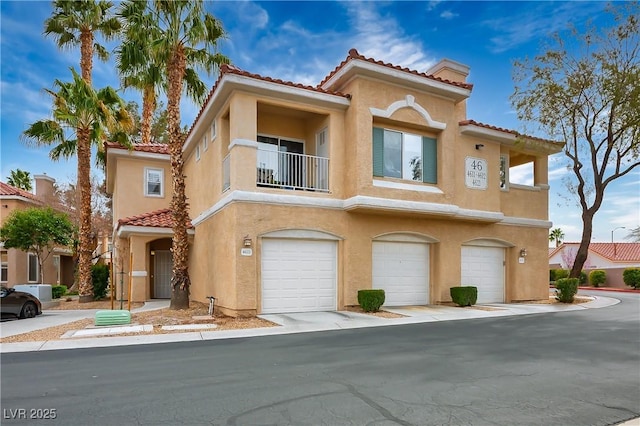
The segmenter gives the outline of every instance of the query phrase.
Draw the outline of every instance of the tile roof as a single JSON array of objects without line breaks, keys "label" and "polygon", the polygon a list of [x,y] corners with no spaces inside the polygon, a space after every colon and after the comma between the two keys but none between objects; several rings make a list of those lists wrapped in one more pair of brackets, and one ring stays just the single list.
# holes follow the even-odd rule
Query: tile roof
[{"label": "tile roof", "polygon": [[348,57],[343,61],[328,75],[324,78],[320,84],[320,87],[329,80],[342,68],[349,62],[356,59],[362,60],[389,68],[402,71],[411,74],[427,78],[436,81],[471,90],[473,88],[473,84],[461,82],[457,82],[435,76],[407,68],[376,60],[372,58],[368,58],[358,53],[357,49],[349,49]]},{"label": "tile roof", "polygon": [[[152,153],[165,154],[169,154],[169,147],[167,144],[153,143],[148,144],[133,144],[131,148],[132,151]],[[120,144],[112,142],[105,143],[105,148],[124,149],[130,149]]]},{"label": "tile roof", "polygon": [[[173,218],[171,213],[171,209],[161,209],[158,210],[129,217],[118,220],[118,229],[122,226],[135,226],[152,227],[173,228]],[[190,219],[187,224],[187,228],[193,228]]]},{"label": "tile roof", "polygon": [[[626,262],[632,262],[636,261],[640,262],[640,243],[617,243],[591,243],[589,246],[589,251],[611,261]],[[577,247],[581,244],[576,242],[565,242],[548,254],[550,258],[565,247],[569,246],[578,248]]]},{"label": "tile roof", "polygon": [[42,203],[43,202],[33,194],[29,192],[15,187],[0,181],[0,196],[4,196],[23,197],[38,203]]},{"label": "tile roof", "polygon": [[513,134],[514,136],[518,136],[525,137],[529,139],[558,144],[563,143],[558,141],[550,140],[546,139],[522,134],[514,130],[503,128],[487,124],[475,121],[475,120],[468,119],[459,122],[458,124],[461,126],[469,125],[473,125],[505,133]]}]

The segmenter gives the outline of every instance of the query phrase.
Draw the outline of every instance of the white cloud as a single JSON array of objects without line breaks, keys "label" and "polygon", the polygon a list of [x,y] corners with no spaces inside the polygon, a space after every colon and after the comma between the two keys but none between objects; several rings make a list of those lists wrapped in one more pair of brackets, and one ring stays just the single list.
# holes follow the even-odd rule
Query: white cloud
[{"label": "white cloud", "polygon": [[353,45],[363,55],[394,64],[421,71],[427,70],[436,63],[436,59],[429,56],[420,39],[406,34],[393,16],[381,15],[376,3],[350,3],[346,3],[347,11],[351,19],[355,33],[352,38]]},{"label": "white cloud", "polygon": [[441,18],[448,20],[452,19],[460,15],[449,10],[444,10],[440,15]]},{"label": "white cloud", "polygon": [[512,183],[531,186],[534,182],[533,171],[533,163],[527,163],[522,165],[517,166],[509,168],[509,182]]}]

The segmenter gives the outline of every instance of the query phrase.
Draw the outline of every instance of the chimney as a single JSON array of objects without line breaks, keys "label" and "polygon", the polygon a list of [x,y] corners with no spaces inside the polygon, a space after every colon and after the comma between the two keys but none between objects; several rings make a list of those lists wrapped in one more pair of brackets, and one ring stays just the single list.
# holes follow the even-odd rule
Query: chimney
[{"label": "chimney", "polygon": [[35,185],[35,195],[40,199],[46,202],[51,199],[54,195],[55,190],[54,186],[55,182],[55,179],[50,177],[45,174],[40,175],[34,175]]},{"label": "chimney", "polygon": [[443,59],[427,71],[426,74],[441,78],[447,80],[457,82],[465,83],[470,71],[470,67],[461,63],[448,59]]}]

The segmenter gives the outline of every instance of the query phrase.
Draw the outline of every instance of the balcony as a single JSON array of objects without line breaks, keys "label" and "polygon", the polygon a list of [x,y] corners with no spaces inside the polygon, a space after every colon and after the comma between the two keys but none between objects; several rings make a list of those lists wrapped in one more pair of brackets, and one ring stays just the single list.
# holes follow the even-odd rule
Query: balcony
[{"label": "balcony", "polygon": [[269,187],[283,189],[322,192],[329,192],[329,162],[328,158],[270,149],[257,148],[257,174],[256,183],[258,187]]}]

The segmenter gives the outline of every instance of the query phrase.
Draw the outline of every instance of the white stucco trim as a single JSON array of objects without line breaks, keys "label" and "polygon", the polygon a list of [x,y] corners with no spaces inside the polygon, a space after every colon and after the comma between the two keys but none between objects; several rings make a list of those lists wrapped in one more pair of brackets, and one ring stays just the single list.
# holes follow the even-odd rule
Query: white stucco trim
[{"label": "white stucco trim", "polygon": [[385,211],[406,211],[447,216],[452,216],[457,213],[458,207],[454,205],[411,201],[364,196],[358,195],[344,200],[344,209],[348,211],[360,208],[367,208]]},{"label": "white stucco trim", "polygon": [[233,147],[238,146],[244,146],[252,148],[258,148],[258,142],[245,139],[234,139],[230,144],[228,148],[230,151]]},{"label": "white stucco trim", "polygon": [[147,271],[145,270],[141,271],[132,271],[131,274],[132,277],[146,277],[147,275]]},{"label": "white stucco trim", "polygon": [[541,191],[542,188],[538,185],[539,186],[532,186],[519,184],[509,183],[509,188],[512,189],[523,190],[528,191],[537,192]]},{"label": "white stucco trim", "polygon": [[21,201],[34,204],[39,204],[37,205],[43,204],[43,203],[37,200],[32,199],[25,197],[12,195],[9,195],[5,196],[0,196],[0,200],[4,201],[5,200],[14,200]]},{"label": "white stucco trim", "polygon": [[510,225],[530,227],[551,229],[552,225],[551,221],[535,219],[524,218],[516,217],[506,217],[501,221],[497,223],[500,225]]},{"label": "white stucco trim", "polygon": [[322,231],[303,229],[287,229],[283,230],[275,231],[264,234],[259,237],[264,238],[277,238],[300,239],[325,240],[337,241],[344,239],[333,234]]},{"label": "white stucco trim", "polygon": [[373,237],[372,241],[402,242],[423,243],[437,243],[441,241],[430,236],[413,232],[395,232],[393,233],[389,233],[383,234]]},{"label": "white stucco trim", "polygon": [[426,122],[428,127],[440,130],[444,130],[446,127],[446,123],[440,122],[433,120],[427,110],[419,104],[415,102],[415,97],[411,95],[406,95],[405,99],[396,101],[391,104],[385,109],[381,109],[370,107],[369,109],[372,115],[376,117],[389,118],[397,111],[403,108],[411,108],[420,114]]},{"label": "white stucco trim", "polygon": [[[173,231],[171,228],[161,227],[135,226],[131,225],[126,225],[118,228],[116,235],[119,238],[123,238],[128,236],[132,234],[141,235],[158,235],[173,236]],[[187,229],[187,234],[194,235],[195,233],[194,229]]]},{"label": "white stucco trim", "polygon": [[430,186],[419,184],[405,183],[375,179],[374,178],[373,183],[373,187],[379,187],[395,189],[409,190],[428,193],[443,194],[443,191],[438,188],[434,186]]},{"label": "white stucco trim", "polygon": [[125,149],[119,148],[109,148],[107,152],[109,156],[113,156],[132,157],[142,159],[146,159],[163,160],[165,161],[170,160],[170,154],[152,153]]},{"label": "white stucco trim", "polygon": [[[546,228],[551,228],[551,221],[514,217],[506,217],[503,213],[479,210],[463,209],[456,205],[402,200],[375,197],[358,195],[345,200],[326,198],[256,192],[240,191],[236,190],[229,193],[219,201],[192,220],[192,225],[197,226],[214,215],[228,205],[235,202],[243,202],[274,205],[279,205],[352,211],[358,209],[366,209],[384,211],[408,212],[449,217],[459,219],[489,222],[506,225]],[[122,227],[119,236],[123,229],[135,228],[150,229],[143,227]]]},{"label": "white stucco trim", "polygon": [[461,244],[464,246],[472,246],[493,247],[510,248],[515,246],[513,243],[503,240],[490,237],[484,238],[478,238],[466,241]]}]

